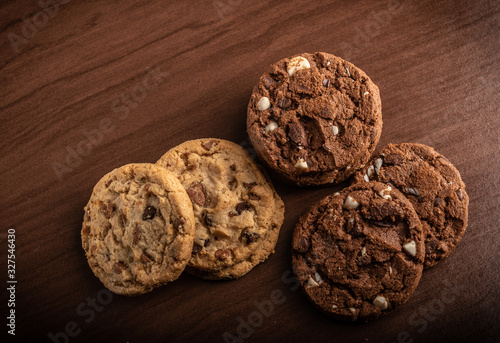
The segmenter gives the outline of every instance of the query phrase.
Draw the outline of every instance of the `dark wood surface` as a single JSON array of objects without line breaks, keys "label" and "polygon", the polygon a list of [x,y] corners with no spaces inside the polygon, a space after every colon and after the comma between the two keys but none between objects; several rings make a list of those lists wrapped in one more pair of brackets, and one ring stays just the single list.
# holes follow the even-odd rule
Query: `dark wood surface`
[{"label": "dark wood surface", "polygon": [[[323,342],[486,342],[498,339],[500,317],[500,227],[499,52],[500,10],[499,1],[255,1],[229,0],[211,1],[68,1],[64,4],[44,10],[36,1],[4,1],[0,6],[0,107],[1,119],[0,152],[1,198],[0,202],[2,293],[2,336],[7,332],[7,228],[16,229],[16,338],[30,337],[39,342],[67,329],[79,332],[68,341],[117,342],[224,342],[224,332],[238,336],[238,317],[255,324],[249,337],[243,331],[243,342]],[[379,148],[390,142],[419,142],[433,146],[459,168],[470,196],[469,225],[465,237],[449,258],[424,274],[414,295],[401,309],[377,321],[359,325],[334,321],[319,313],[292,284],[290,272],[291,233],[297,220],[313,202],[342,186],[298,188],[275,182],[286,206],[286,218],[275,253],[241,280],[226,282],[208,282],[183,274],[177,281],[141,297],[106,296],[102,285],[88,267],[79,238],[83,209],[98,178],[114,168],[130,162],[154,162],[168,149],[190,138],[219,137],[250,147],[245,131],[246,105],[253,86],[271,63],[294,53],[324,51],[346,58],[364,70],[382,90],[384,127]],[[275,299],[273,312],[259,323],[258,305]],[[104,307],[86,302],[99,295]]]}]

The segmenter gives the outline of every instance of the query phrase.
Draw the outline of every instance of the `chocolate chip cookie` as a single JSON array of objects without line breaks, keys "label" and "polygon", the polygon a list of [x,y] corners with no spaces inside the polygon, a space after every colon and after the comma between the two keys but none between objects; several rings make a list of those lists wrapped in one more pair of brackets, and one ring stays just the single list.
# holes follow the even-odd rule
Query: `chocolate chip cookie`
[{"label": "chocolate chip cookie", "polygon": [[284,59],[272,65],[255,86],[248,105],[247,116],[247,131],[258,155],[264,161],[277,173],[299,185],[315,185],[341,182],[363,166],[369,159],[379,140],[382,128],[381,101],[378,88],[364,72],[349,62],[330,54],[317,52],[313,54],[305,53]]},{"label": "chocolate chip cookie", "polygon": [[406,302],[415,289],[421,277],[425,253],[424,236],[419,218],[408,200],[397,190],[388,185],[376,182],[368,182],[354,185],[332,195],[326,197],[313,206],[309,212],[302,216],[294,231],[293,238],[292,266],[306,296],[323,312],[335,318],[348,321],[373,319],[390,312]]},{"label": "chocolate chip cookie", "polygon": [[175,174],[184,186],[193,204],[196,224],[194,244],[188,271],[206,279],[236,279],[246,274],[256,265],[265,260],[274,250],[284,217],[284,204],[273,188],[246,151],[239,145],[224,140],[208,138],[185,142],[167,152],[157,163]]},{"label": "chocolate chip cookie", "polygon": [[177,178],[165,169],[153,164],[129,164],[112,171],[103,177],[96,185],[86,207],[81,234],[82,242],[90,267],[94,273],[109,290],[121,295],[136,295],[145,293],[160,285],[177,279],[184,269],[190,259],[194,234],[194,215],[189,197]]},{"label": "chocolate chip cookie", "polygon": [[390,184],[405,194],[414,207],[421,220],[425,234],[426,251],[425,264],[426,268],[432,267],[450,254],[464,235],[468,219],[468,205],[469,199],[463,182],[457,169],[443,156],[430,147],[422,144],[410,143],[403,143],[398,145],[389,144],[376,154],[366,166],[355,175],[354,182],[363,182],[373,180]]}]

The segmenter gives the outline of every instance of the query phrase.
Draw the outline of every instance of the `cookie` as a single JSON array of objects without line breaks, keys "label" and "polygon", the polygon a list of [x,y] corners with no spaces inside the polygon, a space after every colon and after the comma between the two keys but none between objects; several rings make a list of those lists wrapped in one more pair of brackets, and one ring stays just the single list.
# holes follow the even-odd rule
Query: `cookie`
[{"label": "cookie", "polygon": [[424,236],[419,218],[408,200],[397,190],[379,182],[370,182],[354,185],[332,195],[325,197],[312,207],[309,212],[302,216],[293,233],[293,243],[292,260],[293,269],[307,297],[324,313],[338,319],[349,321],[374,319],[390,312],[402,305],[414,291],[421,277],[425,253]]},{"label": "cookie", "polygon": [[81,234],[82,243],[89,265],[94,273],[109,290],[121,295],[136,295],[145,293],[160,285],[177,279],[184,269],[190,259],[194,234],[194,216],[190,200],[185,190],[175,176],[160,166],[145,164],[129,164],[114,170],[104,176],[95,186],[85,211]]},{"label": "cookie", "polygon": [[425,234],[426,252],[425,267],[428,268],[433,266],[443,259],[449,256],[464,234],[467,226],[468,218],[468,205],[469,199],[465,190],[465,186],[457,169],[443,156],[430,147],[422,144],[410,143],[390,144],[377,153],[367,165],[355,175],[354,182],[363,182],[373,180],[390,184],[404,193],[411,202],[421,220]]},{"label": "cookie", "polygon": [[189,141],[169,150],[157,163],[175,174],[186,189],[193,203],[196,225],[192,256],[187,271],[206,279],[236,279],[248,273],[253,267],[266,259],[274,250],[284,218],[284,204],[273,188],[246,151],[240,146],[231,142],[219,139],[208,138]]},{"label": "cookie", "polygon": [[313,54],[305,53],[284,59],[272,65],[254,88],[247,108],[247,131],[258,155],[265,162],[278,174],[299,185],[316,185],[342,182],[368,161],[379,140],[382,128],[381,101],[378,88],[364,72],[349,62],[330,54],[318,52]]}]

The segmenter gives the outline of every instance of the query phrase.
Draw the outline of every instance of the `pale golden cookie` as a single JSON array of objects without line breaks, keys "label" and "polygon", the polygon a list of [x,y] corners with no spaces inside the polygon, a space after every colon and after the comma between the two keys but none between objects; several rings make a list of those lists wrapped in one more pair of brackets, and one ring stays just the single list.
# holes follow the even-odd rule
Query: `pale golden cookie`
[{"label": "pale golden cookie", "polygon": [[135,295],[145,293],[160,285],[177,279],[184,269],[191,255],[194,231],[194,218],[190,200],[185,190],[174,175],[157,165],[142,163],[144,164],[129,164],[116,169],[104,176],[96,185],[86,208],[81,232],[82,244],[90,266],[94,273],[109,290],[121,295]]},{"label": "pale golden cookie", "polygon": [[186,189],[189,196],[192,200],[196,224],[194,244],[188,271],[198,276],[208,279],[233,279],[243,276],[255,266],[266,259],[274,250],[284,217],[284,204],[268,181],[248,154],[241,146],[225,140],[208,138],[189,141],[169,150],[157,163],[166,168],[177,176]]}]

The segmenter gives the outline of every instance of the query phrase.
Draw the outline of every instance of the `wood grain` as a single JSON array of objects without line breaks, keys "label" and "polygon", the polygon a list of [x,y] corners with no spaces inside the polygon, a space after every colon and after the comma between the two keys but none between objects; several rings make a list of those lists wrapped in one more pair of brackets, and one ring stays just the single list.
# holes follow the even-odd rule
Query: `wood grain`
[{"label": "wood grain", "polygon": [[[499,215],[500,205],[500,176],[499,55],[500,5],[498,1],[298,1],[252,1],[232,0],[167,2],[161,1],[64,1],[44,18],[42,6],[34,1],[4,1],[0,6],[0,98],[1,252],[2,275],[6,275],[7,228],[16,229],[17,337],[50,342],[48,334],[62,332],[72,320],[80,333],[68,341],[119,342],[171,342],[224,341],[224,331],[236,336],[240,317],[247,322],[260,305],[283,292],[272,313],[261,322],[239,342],[302,341],[377,342],[493,342],[500,333]],[[114,295],[109,304],[88,312],[87,298],[104,297],[102,284],[93,276],[84,256],[79,233],[84,207],[96,181],[109,170],[130,162],[154,162],[168,149],[190,138],[219,137],[250,147],[245,131],[246,106],[252,88],[269,64],[294,53],[324,51],[346,58],[364,70],[382,90],[384,127],[379,148],[390,142],[419,142],[433,146],[459,168],[470,196],[470,221],[467,233],[450,258],[425,273],[415,293],[405,307],[384,318],[361,326],[336,322],[320,314],[292,284],[290,272],[291,232],[300,215],[315,201],[343,186],[299,188],[275,182],[278,191],[286,203],[286,218],[274,256],[240,280],[231,282],[207,282],[185,274],[172,284],[135,299]],[[2,312],[7,313],[7,292],[2,292]],[[41,26],[30,33],[26,20]]]}]

